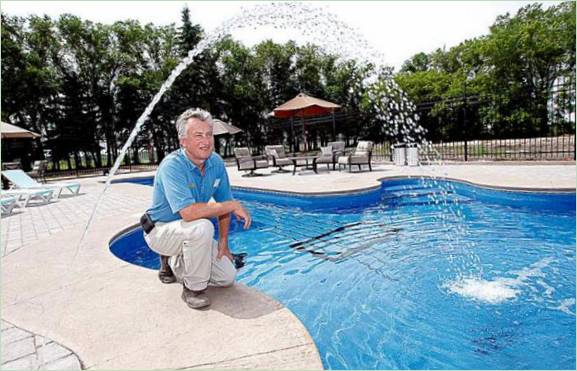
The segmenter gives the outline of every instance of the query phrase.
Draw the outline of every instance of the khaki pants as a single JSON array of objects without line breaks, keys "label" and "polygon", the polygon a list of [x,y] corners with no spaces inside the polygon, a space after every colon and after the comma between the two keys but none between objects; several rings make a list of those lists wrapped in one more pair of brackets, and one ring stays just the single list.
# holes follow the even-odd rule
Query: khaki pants
[{"label": "khaki pants", "polygon": [[213,239],[214,227],[208,219],[201,219],[189,222],[181,220],[165,223],[157,222],[154,228],[149,234],[145,234],[145,240],[150,248],[159,254],[170,256],[169,263],[178,281],[183,283],[190,290],[199,291],[205,289],[209,284],[213,286],[229,286],[233,284],[236,276],[236,270],[232,262],[227,257],[217,258],[218,242]]}]

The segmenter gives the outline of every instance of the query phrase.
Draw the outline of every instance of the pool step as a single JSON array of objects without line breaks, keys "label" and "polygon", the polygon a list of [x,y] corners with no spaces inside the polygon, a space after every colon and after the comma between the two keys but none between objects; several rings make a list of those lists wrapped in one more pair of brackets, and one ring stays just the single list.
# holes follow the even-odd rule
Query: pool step
[{"label": "pool step", "polygon": [[403,189],[399,187],[390,187],[398,189],[393,191],[386,189],[382,199],[386,204],[393,207],[414,206],[428,206],[438,204],[449,204],[468,203],[472,201],[470,198],[457,194],[452,190],[438,188],[424,187],[407,187]]},{"label": "pool step", "polygon": [[[433,196],[437,195],[438,197],[442,197],[441,194],[442,194],[440,190],[433,190],[429,188],[427,189],[421,189],[417,190],[403,191],[404,192],[399,191],[387,193],[382,196],[383,199],[408,198],[418,197],[425,196]],[[445,194],[454,194],[454,192],[450,191],[445,191]]]},{"label": "pool step", "polygon": [[381,221],[361,221],[340,226],[334,229],[307,239],[295,242],[288,246],[300,252],[307,252],[316,257],[335,262],[337,262],[361,251],[371,247],[376,243],[387,240],[401,232],[403,228],[397,227],[392,227],[389,223],[385,223]]},{"label": "pool step", "polygon": [[441,205],[460,204],[464,204],[472,202],[472,199],[467,197],[455,194],[452,194],[445,197],[437,197],[436,199],[431,197],[416,197],[409,200],[405,200],[395,203],[395,206],[399,207],[410,206],[422,206]]}]

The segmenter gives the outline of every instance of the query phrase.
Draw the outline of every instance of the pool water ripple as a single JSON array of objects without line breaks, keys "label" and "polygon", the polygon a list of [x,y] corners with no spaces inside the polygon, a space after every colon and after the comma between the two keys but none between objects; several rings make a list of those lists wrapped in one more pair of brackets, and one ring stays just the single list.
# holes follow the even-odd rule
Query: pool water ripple
[{"label": "pool water ripple", "polygon": [[[337,369],[575,369],[575,196],[543,196],[500,192],[454,183],[397,180],[383,183],[380,202],[368,197],[365,205],[339,208],[338,200],[315,209],[288,206],[291,202],[271,195],[271,202],[264,202],[261,194],[256,202],[244,191],[236,195],[244,198],[257,224],[250,231],[241,231],[234,221],[229,243],[235,251],[248,253],[247,264],[239,273],[239,280],[272,296],[290,308],[306,326],[318,347],[325,367]],[[126,250],[147,250],[135,232]],[[140,263],[155,269],[157,261],[139,255]]]}]

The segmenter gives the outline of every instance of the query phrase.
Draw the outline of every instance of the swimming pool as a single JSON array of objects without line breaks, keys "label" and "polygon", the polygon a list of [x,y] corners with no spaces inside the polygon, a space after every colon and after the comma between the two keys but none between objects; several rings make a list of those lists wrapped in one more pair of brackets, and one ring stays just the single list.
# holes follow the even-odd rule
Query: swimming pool
[{"label": "swimming pool", "polygon": [[[305,325],[318,347],[324,366],[331,369],[575,369],[575,193],[555,194],[502,191],[451,181],[411,179],[383,180],[382,187],[354,194],[319,197],[234,189],[235,197],[244,201],[253,215],[254,221],[250,230],[243,232],[234,221],[229,241],[234,252],[248,252],[247,265],[239,273],[239,280],[270,295],[291,309]],[[150,268],[158,267],[157,257],[145,246],[140,229],[123,235],[111,243],[111,251],[120,258]]]}]

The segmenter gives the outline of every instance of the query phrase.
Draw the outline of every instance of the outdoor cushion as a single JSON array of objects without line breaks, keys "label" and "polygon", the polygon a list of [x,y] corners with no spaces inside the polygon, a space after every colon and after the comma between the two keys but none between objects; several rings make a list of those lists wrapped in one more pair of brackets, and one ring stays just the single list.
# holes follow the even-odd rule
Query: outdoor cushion
[{"label": "outdoor cushion", "polygon": [[352,164],[368,164],[368,156],[366,155],[351,155],[347,156],[340,156],[338,159],[338,163],[348,165],[349,163]]},{"label": "outdoor cushion", "polygon": [[239,170],[253,170],[257,169],[266,168],[268,167],[268,161],[264,159],[260,159],[256,160],[252,159],[246,159],[248,160],[244,160],[239,163]]},{"label": "outdoor cushion", "polygon": [[333,148],[330,144],[329,146],[323,147],[321,147],[321,152],[322,156],[329,155],[333,156],[332,155],[333,151]]},{"label": "outdoor cushion", "polygon": [[355,151],[355,154],[359,154],[361,153],[365,154],[372,150],[372,142],[368,141],[359,141]]},{"label": "outdoor cushion", "polygon": [[317,165],[319,163],[333,163],[333,151],[332,146],[327,146],[325,147],[321,147],[321,155],[316,161]]},{"label": "outdoor cushion", "polygon": [[270,165],[268,165],[268,161],[266,159],[262,159],[260,160],[256,160],[255,163],[255,168],[258,169],[262,168],[266,168]]},{"label": "outdoor cushion", "polygon": [[348,165],[349,163],[349,157],[351,156],[339,156],[338,159],[338,163],[341,164]]},{"label": "outdoor cushion", "polygon": [[241,161],[238,166],[239,170],[251,170],[255,169],[255,165],[253,160],[251,159],[246,159],[248,160]]},{"label": "outdoor cushion", "polygon": [[277,158],[281,158],[286,157],[285,151],[283,146],[277,146],[276,148],[272,149],[276,154],[276,156]]},{"label": "outdoor cushion", "polygon": [[280,166],[291,165],[292,163],[292,161],[290,159],[286,158],[279,158],[275,160],[275,164],[276,166]]},{"label": "outdoor cushion", "polygon": [[248,148],[244,147],[240,148],[235,148],[234,151],[236,157],[250,157],[250,152]]},{"label": "outdoor cushion", "polygon": [[333,152],[336,153],[344,153],[345,149],[345,142],[343,141],[337,141],[333,142],[329,142],[327,145],[332,147]]},{"label": "outdoor cushion", "polygon": [[276,158],[285,158],[286,156],[285,150],[283,145],[269,145],[265,146],[265,152],[270,156],[272,156]]},{"label": "outdoor cushion", "polygon": [[349,160],[351,164],[367,164],[368,162],[368,156],[367,154],[363,155],[358,155],[354,154],[356,155],[351,155],[349,158]]}]

